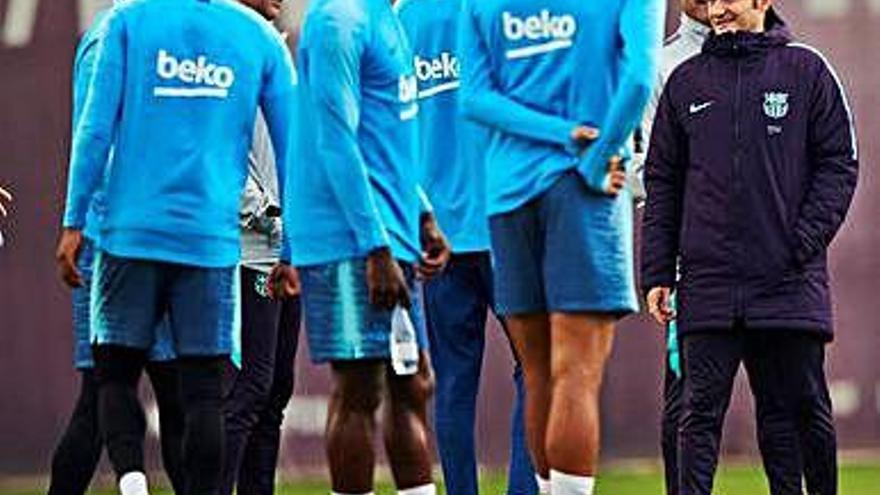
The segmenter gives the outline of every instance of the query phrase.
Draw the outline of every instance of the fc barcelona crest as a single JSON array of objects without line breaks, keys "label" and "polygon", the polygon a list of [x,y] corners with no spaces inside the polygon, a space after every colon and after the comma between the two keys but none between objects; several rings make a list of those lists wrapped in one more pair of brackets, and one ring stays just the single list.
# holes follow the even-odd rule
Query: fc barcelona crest
[{"label": "fc barcelona crest", "polygon": [[787,115],[789,108],[788,100],[789,94],[780,92],[770,92],[764,94],[764,102],[763,106],[765,114],[769,117],[775,119],[779,119],[783,118]]}]

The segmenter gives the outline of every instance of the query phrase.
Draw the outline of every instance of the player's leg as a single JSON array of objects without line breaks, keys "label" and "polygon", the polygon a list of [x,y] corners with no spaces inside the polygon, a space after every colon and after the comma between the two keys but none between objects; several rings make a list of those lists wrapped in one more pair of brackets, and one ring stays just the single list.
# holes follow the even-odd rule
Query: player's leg
[{"label": "player's leg", "polygon": [[436,395],[434,401],[434,419],[438,448],[447,492],[465,495],[476,495],[478,490],[476,450],[474,440],[474,424],[485,340],[485,325],[488,307],[480,278],[480,266],[478,254],[453,255],[444,272],[425,284],[425,302],[431,357],[436,379]]},{"label": "player's leg", "polygon": [[526,393],[525,412],[525,428],[527,441],[536,472],[543,480],[549,480],[550,465],[546,453],[546,433],[552,394],[550,340],[550,327],[549,316],[542,314],[509,316],[506,319],[507,328],[523,370]]},{"label": "player's leg", "polygon": [[724,420],[729,404],[735,377],[744,353],[743,335],[736,330],[725,329],[714,332],[685,334],[682,339],[684,386],[683,407],[679,431],[679,482],[681,495],[710,495],[717,466]]},{"label": "player's leg", "polygon": [[179,265],[163,265],[168,272],[168,292],[170,321],[175,343],[180,373],[180,385],[184,416],[183,463],[186,475],[186,495],[215,495],[220,489],[224,455],[223,378],[231,350],[236,307],[237,273],[236,268],[207,268]]},{"label": "player's leg", "polygon": [[551,491],[556,495],[580,494],[589,495],[593,493],[599,454],[599,397],[605,365],[611,351],[615,323],[618,318],[638,309],[633,277],[632,240],[632,202],[626,191],[616,198],[593,194],[577,173],[566,173],[540,199],[538,215],[546,254],[541,260],[547,308],[551,316],[551,372],[553,387],[546,439],[547,456],[551,470]]},{"label": "player's leg", "polygon": [[239,495],[272,495],[274,488],[275,476],[282,436],[281,429],[285,411],[294,389],[294,373],[301,319],[301,307],[299,297],[282,300],[281,313],[277,329],[277,341],[274,374],[267,407],[261,413],[257,424],[251,434],[239,473],[238,490]]},{"label": "player's leg", "polygon": [[[539,489],[535,472],[531,459],[526,438],[525,423],[525,411],[526,391],[522,367],[518,360],[505,323],[503,318],[497,315],[509,344],[515,363],[512,375],[514,383],[514,405],[510,420],[510,450],[508,466],[508,482],[507,491],[508,495],[528,495],[538,493]],[[489,252],[479,253],[480,297],[494,312],[495,304],[494,277],[492,270],[492,258]]]},{"label": "player's leg", "polygon": [[[570,490],[560,490],[556,479],[558,473],[574,477],[591,478],[596,474],[599,455],[600,421],[599,412],[599,397],[605,365],[612,348],[615,318],[609,315],[556,313],[551,315],[551,366],[552,396],[546,436],[546,449],[548,462],[552,471],[551,480],[553,491],[563,494],[581,492]],[[592,488],[584,488],[586,493],[591,493]],[[592,481],[583,480],[587,484],[592,485]]]},{"label": "player's leg", "polygon": [[225,453],[223,483],[220,495],[231,495],[241,474],[241,468],[250,439],[270,399],[275,365],[280,305],[268,297],[266,274],[243,266],[240,270],[242,367],[235,374],[231,388],[224,401],[225,429]]},{"label": "player's leg", "polygon": [[525,387],[524,421],[526,438],[535,472],[547,485],[549,481],[549,467],[545,451],[546,422],[549,409],[551,388],[550,371],[550,336],[549,317],[546,312],[546,305],[542,265],[546,253],[537,202],[533,202],[511,212],[490,217],[490,227],[493,261],[494,300],[496,313],[505,321],[506,328],[522,368]]},{"label": "player's leg", "polygon": [[667,351],[666,358],[663,398],[663,406],[661,424],[661,445],[664,467],[666,491],[666,495],[678,495],[679,491],[678,433],[682,412],[683,378],[675,372],[670,364],[670,359],[674,359]]},{"label": "player's leg", "polygon": [[154,333],[165,308],[160,290],[164,280],[159,264],[151,262],[116,257],[99,251],[94,267],[91,310],[96,376],[99,388],[99,426],[107,447],[109,458],[118,477],[123,495],[148,493],[144,471],[143,446],[145,428],[144,412],[138,397],[137,386],[151,346],[155,338]]},{"label": "player's leg", "polygon": [[173,344],[170,340],[170,329],[167,329],[167,322],[163,322],[165,329],[159,331],[159,338],[163,342],[151,349],[150,360],[146,366],[146,371],[154,392],[159,418],[159,431],[162,461],[164,467],[175,493],[184,493],[185,481],[183,462],[183,439],[185,419],[180,390],[180,379],[178,366],[173,354]]},{"label": "player's leg", "polygon": [[333,388],[328,409],[328,416],[325,434],[326,449],[331,478],[333,493],[351,495],[372,493],[375,462],[373,443],[375,428],[375,414],[382,400],[385,365],[384,360],[356,360],[352,361],[340,361],[332,363]]},{"label": "player's leg", "polygon": [[422,351],[418,371],[414,376],[398,376],[390,366],[386,366],[387,398],[383,411],[384,415],[383,426],[385,447],[391,467],[393,476],[399,493],[409,495],[434,495],[436,491],[432,478],[432,458],[430,448],[430,435],[427,416],[427,404],[433,390],[433,381],[430,360],[426,351]]},{"label": "player's leg", "polygon": [[76,404],[67,426],[53,455],[49,491],[49,495],[77,495],[84,494],[88,487],[94,474],[103,447],[98,428],[98,402],[97,385],[94,375],[94,364],[89,333],[90,323],[90,296],[94,247],[91,241],[85,240],[77,262],[85,286],[73,290],[72,299],[73,304],[74,356],[74,364],[80,375],[80,390]]},{"label": "player's leg", "polygon": [[823,367],[824,361],[824,342],[816,336],[782,330],[773,330],[748,337],[745,363],[755,401],[758,441],[772,494],[801,494],[805,475],[809,494],[836,494],[836,443]]},{"label": "player's leg", "polygon": [[[341,494],[356,494],[371,493],[373,488],[375,413],[384,395],[385,371],[390,355],[391,312],[378,309],[370,303],[367,282],[367,259],[359,258],[324,264],[298,267],[302,290],[302,301],[311,359],[316,363],[332,363],[333,387],[328,412],[325,440],[333,490]],[[423,329],[417,336],[424,338]]]},{"label": "player's leg", "polygon": [[92,369],[80,370],[80,391],[73,413],[54,453],[52,461],[50,482],[48,495],[83,495],[88,488],[98,463],[103,446],[98,427],[98,403],[97,386]]}]

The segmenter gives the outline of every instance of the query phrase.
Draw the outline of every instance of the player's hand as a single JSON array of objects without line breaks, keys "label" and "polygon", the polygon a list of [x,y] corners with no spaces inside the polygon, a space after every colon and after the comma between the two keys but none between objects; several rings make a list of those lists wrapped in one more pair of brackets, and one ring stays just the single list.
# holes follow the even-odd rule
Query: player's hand
[{"label": "player's hand", "polygon": [[371,252],[367,259],[367,268],[366,273],[370,304],[380,309],[391,310],[398,304],[407,309],[411,307],[411,301],[405,278],[402,270],[392,255],[388,247],[382,247]]},{"label": "player's hand", "polygon": [[11,193],[4,189],[5,188],[0,187],[0,216],[6,217],[8,213],[4,202],[10,203],[13,198]]},{"label": "player's hand", "polygon": [[579,126],[572,129],[570,136],[571,140],[580,151],[584,151],[598,138],[600,133],[598,129],[588,126]]},{"label": "player's hand", "polygon": [[616,196],[625,188],[627,180],[626,172],[623,166],[623,162],[620,156],[615,155],[610,158],[608,164],[608,172],[603,187],[603,192],[610,196]]},{"label": "player's hand", "polygon": [[82,234],[80,230],[64,228],[62,232],[56,252],[56,261],[60,277],[69,287],[74,288],[82,287],[84,285],[81,273],[77,267],[77,261],[81,250],[82,242]]},{"label": "player's hand", "polygon": [[434,215],[430,213],[422,214],[421,222],[420,237],[422,249],[421,259],[417,267],[417,272],[420,278],[425,279],[429,279],[439,274],[445,267],[449,261],[451,256],[451,248],[445,236],[437,224]]},{"label": "player's hand", "polygon": [[296,268],[290,265],[283,263],[277,263],[273,268],[269,276],[269,294],[272,299],[278,300],[298,296],[301,292],[300,280]]},{"label": "player's hand", "polygon": [[657,323],[664,327],[674,320],[676,315],[671,305],[671,288],[667,287],[654,287],[648,292],[647,299],[648,312],[654,319]]}]

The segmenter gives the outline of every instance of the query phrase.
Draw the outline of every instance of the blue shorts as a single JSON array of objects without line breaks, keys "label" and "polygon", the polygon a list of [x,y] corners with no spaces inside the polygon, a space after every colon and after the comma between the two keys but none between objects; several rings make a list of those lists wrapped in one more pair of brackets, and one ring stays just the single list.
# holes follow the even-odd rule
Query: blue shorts
[{"label": "blue shorts", "polygon": [[[95,252],[94,243],[88,239],[84,238],[77,264],[83,279],[84,286],[73,290],[72,298],[73,304],[74,350],[74,367],[80,370],[94,368],[94,361],[91,348],[92,342],[90,330],[90,323],[91,285]],[[176,359],[169,327],[166,319],[163,319],[157,330],[157,339],[150,351],[149,360],[156,362],[170,361]]]},{"label": "blue shorts", "polygon": [[207,268],[153,261],[117,257],[99,250],[95,259],[91,298],[92,329],[91,342],[100,345],[106,344],[148,349],[161,340],[159,333],[163,319],[167,319],[168,332],[177,357],[230,355],[234,328],[237,320],[235,267],[221,268]]},{"label": "blue shorts", "polygon": [[[298,267],[302,290],[302,302],[311,358],[314,363],[337,361],[375,359],[390,359],[391,311],[380,310],[370,305],[366,274],[366,259],[353,259],[339,262],[303,267]],[[428,342],[423,315],[421,285],[416,282],[413,269],[407,265],[401,265],[407,280],[412,301],[412,307],[409,311],[416,329],[418,345],[422,349],[427,349]]]},{"label": "blue shorts", "polygon": [[611,313],[621,316],[638,310],[634,279],[633,244],[633,205],[630,194],[626,189],[616,199],[591,192],[577,173],[573,171],[564,175],[545,193],[511,212],[490,217],[490,230],[494,263],[497,312],[502,315],[561,312],[588,312]]}]

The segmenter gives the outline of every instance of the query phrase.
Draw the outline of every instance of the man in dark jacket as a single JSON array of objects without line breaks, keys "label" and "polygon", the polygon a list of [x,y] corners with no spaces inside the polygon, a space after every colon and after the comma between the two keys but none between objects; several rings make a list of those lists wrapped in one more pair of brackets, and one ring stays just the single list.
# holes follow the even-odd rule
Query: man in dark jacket
[{"label": "man in dark jacket", "polygon": [[[714,31],[700,54],[683,63],[671,76],[659,103],[646,168],[648,200],[644,226],[642,278],[651,314],[663,325],[676,317],[683,350],[685,383],[683,419],[680,427],[681,495],[710,494],[717,461],[723,421],[738,366],[745,363],[756,405],[760,447],[763,457],[777,462],[765,463],[773,494],[801,494],[804,476],[812,494],[836,494],[836,442],[824,369],[824,345],[833,338],[826,250],[847,213],[857,180],[857,151],[852,119],[840,81],[821,53],[795,41],[771,7],[772,0],[709,0],[710,20]],[[669,307],[669,294],[674,288],[679,294],[677,315]],[[676,283],[676,259],[680,259],[681,278]]]}]

